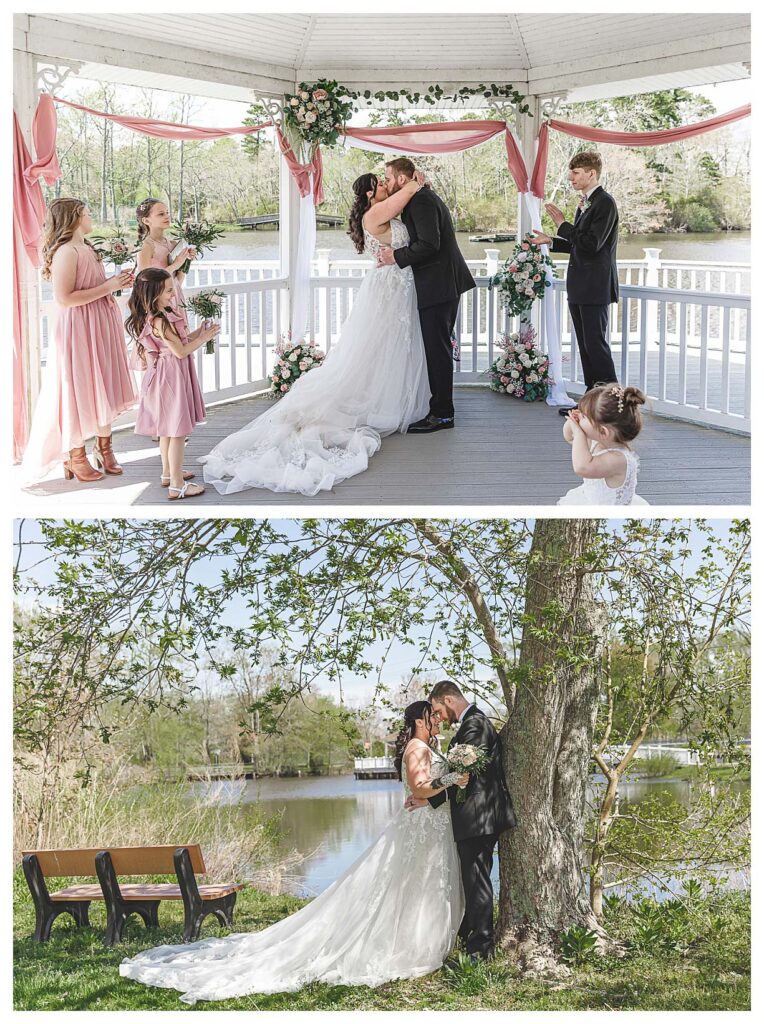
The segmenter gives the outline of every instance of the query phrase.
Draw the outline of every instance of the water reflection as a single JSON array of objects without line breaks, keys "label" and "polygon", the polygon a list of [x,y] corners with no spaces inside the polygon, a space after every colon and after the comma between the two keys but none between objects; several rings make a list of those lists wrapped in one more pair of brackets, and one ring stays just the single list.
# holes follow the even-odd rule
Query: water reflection
[{"label": "water reflection", "polygon": [[[240,800],[243,804],[260,803],[266,813],[279,815],[281,823],[281,847],[284,854],[296,849],[304,858],[290,876],[289,889],[300,895],[312,896],[324,891],[374,841],[401,807],[404,799],[401,783],[393,780],[357,781],[351,776],[285,779],[269,778],[260,780],[196,784],[195,789],[207,798],[225,802]],[[685,803],[689,800],[692,783],[686,780],[668,779],[645,779],[621,784],[620,790],[621,810],[649,797]],[[719,873],[727,878],[727,886],[745,889],[750,883],[747,872],[720,868]],[[645,881],[642,888],[645,893],[662,898],[667,896],[655,882]],[[589,799],[595,799],[605,780],[594,776],[588,790]],[[680,891],[681,883],[667,874],[660,879],[674,892]],[[749,783],[739,782],[732,785],[736,792],[748,788]],[[495,860],[493,874],[494,886],[498,889],[498,864]]]}]

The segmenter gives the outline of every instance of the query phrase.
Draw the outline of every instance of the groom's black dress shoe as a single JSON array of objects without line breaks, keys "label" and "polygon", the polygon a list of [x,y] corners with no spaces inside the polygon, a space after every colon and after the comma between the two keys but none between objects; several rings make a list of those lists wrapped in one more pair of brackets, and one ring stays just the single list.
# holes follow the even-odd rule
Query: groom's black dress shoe
[{"label": "groom's black dress shoe", "polygon": [[454,427],[454,417],[446,418],[429,415],[428,416],[411,424],[408,429],[407,433],[429,433],[445,429],[450,429]]},{"label": "groom's black dress shoe", "polygon": [[571,407],[558,408],[558,414],[561,416],[566,417],[570,411],[575,410],[573,409],[578,409],[578,405],[575,405]]}]

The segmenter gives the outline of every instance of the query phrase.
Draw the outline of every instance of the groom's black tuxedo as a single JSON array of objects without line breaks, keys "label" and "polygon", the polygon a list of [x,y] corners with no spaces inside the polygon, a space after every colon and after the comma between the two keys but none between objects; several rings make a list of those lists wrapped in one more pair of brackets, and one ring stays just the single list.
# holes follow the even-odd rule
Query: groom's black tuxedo
[{"label": "groom's black tuxedo", "polygon": [[574,223],[564,222],[557,228],[557,236],[553,239],[552,252],[570,253],[566,282],[567,299],[578,343],[585,383],[588,390],[598,384],[616,382],[617,378],[607,337],[610,304],[618,301],[619,295],[617,259],[617,247],[619,218],[615,199],[599,185],[590,195],[588,208],[584,211],[577,210]]},{"label": "groom's black tuxedo", "polygon": [[475,282],[458,247],[452,220],[446,205],[430,188],[423,188],[410,200],[400,216],[409,233],[409,245],[393,250],[395,262],[400,268],[411,267],[413,272],[431,391],[430,414],[439,417],[453,417],[453,356],[451,336],[456,319],[461,294],[475,287]]},{"label": "groom's black tuxedo", "polygon": [[449,796],[453,831],[459,856],[465,899],[465,915],[459,933],[465,944],[468,954],[486,957],[492,956],[494,945],[493,922],[493,889],[491,879],[494,847],[500,834],[518,823],[503,772],[501,740],[488,718],[474,704],[466,712],[457,731],[449,744],[449,748],[462,743],[485,747],[488,760],[484,773],[470,777],[464,803],[459,804],[456,799],[458,788],[454,786],[430,799],[431,806],[438,807]]}]

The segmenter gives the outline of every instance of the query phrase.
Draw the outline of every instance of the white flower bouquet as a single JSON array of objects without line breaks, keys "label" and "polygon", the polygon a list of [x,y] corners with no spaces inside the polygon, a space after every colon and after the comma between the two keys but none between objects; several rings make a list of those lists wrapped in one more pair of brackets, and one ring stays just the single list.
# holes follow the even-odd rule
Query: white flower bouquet
[{"label": "white flower bouquet", "polygon": [[271,383],[270,397],[279,397],[288,392],[297,380],[305,373],[319,365],[324,361],[325,355],[316,345],[314,341],[306,341],[292,342],[291,335],[287,334],[280,339],[275,351],[276,359],[270,375]]},{"label": "white flower bouquet", "polygon": [[[487,763],[487,752],[484,747],[467,744],[457,744],[447,751],[446,758],[448,772],[437,779],[432,780],[433,784],[450,785],[454,784],[459,776],[466,774],[471,775],[480,775],[485,770]],[[466,787],[457,789],[456,803],[461,804],[466,800]]]}]

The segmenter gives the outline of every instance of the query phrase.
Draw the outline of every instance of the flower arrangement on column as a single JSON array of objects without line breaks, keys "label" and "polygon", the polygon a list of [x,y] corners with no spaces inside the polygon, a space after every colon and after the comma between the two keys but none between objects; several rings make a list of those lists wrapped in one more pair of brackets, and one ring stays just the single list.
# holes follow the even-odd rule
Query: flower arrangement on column
[{"label": "flower arrangement on column", "polygon": [[291,333],[287,333],[280,339],[275,351],[274,365],[270,375],[271,383],[269,397],[277,398],[287,393],[299,378],[323,362],[326,355],[318,348],[313,340],[292,341]]},{"label": "flower arrangement on column", "polygon": [[298,137],[303,145],[312,152],[316,146],[323,145],[330,146],[336,144],[343,129],[353,110],[353,103],[346,89],[333,80],[321,79],[314,84],[302,83],[294,94],[285,95],[283,119],[285,128],[292,137]]},{"label": "flower arrangement on column", "polygon": [[515,247],[511,256],[506,260],[501,268],[489,281],[489,288],[496,288],[505,311],[511,316],[521,316],[527,323],[527,317],[523,317],[531,308],[536,300],[544,295],[545,289],[553,284],[546,272],[548,267],[554,277],[554,266],[549,256],[543,253],[540,246],[532,242],[533,234],[529,233]]},{"label": "flower arrangement on column", "polygon": [[549,357],[535,345],[536,333],[531,325],[523,325],[519,332],[500,335],[496,343],[500,353],[489,368],[491,390],[528,401],[545,400],[553,382],[549,374]]}]

